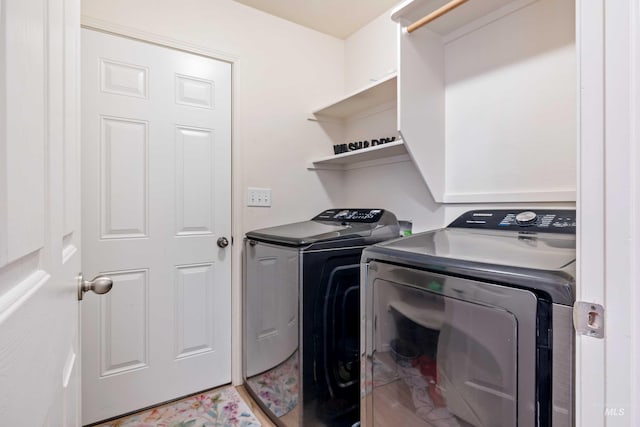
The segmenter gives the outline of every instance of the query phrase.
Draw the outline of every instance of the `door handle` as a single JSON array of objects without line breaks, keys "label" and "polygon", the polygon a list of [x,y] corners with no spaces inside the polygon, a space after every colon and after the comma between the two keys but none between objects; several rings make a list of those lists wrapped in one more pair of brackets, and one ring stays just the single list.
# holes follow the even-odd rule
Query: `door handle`
[{"label": "door handle", "polygon": [[108,292],[112,289],[113,283],[112,279],[108,277],[99,275],[92,280],[84,280],[82,272],[78,276],[78,300],[83,300],[84,293],[88,291],[92,291],[97,294],[104,294]]},{"label": "door handle", "polygon": [[225,237],[221,237],[217,239],[217,245],[221,248],[226,248],[229,244],[229,242],[227,238]]}]

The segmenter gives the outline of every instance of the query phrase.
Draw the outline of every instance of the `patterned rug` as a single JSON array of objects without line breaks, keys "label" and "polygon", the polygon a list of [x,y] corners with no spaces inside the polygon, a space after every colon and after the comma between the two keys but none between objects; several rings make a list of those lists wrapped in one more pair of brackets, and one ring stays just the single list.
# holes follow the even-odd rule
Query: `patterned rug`
[{"label": "patterned rug", "polygon": [[208,427],[212,426],[221,427],[260,427],[260,423],[243,400],[234,387],[229,386],[224,388],[190,397],[170,404],[101,425],[101,427]]}]

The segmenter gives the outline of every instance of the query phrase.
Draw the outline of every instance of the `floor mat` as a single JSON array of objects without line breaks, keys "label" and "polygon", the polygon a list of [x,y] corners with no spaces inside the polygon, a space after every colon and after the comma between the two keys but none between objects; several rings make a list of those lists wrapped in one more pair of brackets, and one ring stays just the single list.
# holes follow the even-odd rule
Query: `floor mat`
[{"label": "floor mat", "polygon": [[230,386],[197,395],[166,405],[120,419],[101,425],[101,427],[209,427],[213,426],[220,427],[259,427],[261,424],[238,393],[234,387]]}]

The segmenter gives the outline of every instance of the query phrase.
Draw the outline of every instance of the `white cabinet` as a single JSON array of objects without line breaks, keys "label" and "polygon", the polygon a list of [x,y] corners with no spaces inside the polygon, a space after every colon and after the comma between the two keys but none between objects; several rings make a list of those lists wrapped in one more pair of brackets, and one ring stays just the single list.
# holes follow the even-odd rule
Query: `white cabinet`
[{"label": "white cabinet", "polygon": [[398,126],[406,147],[436,201],[446,203],[575,201],[577,99],[574,0],[471,0],[410,34],[404,28],[448,2],[440,0],[411,0],[400,5],[391,16],[399,25]]},{"label": "white cabinet", "polygon": [[[334,145],[352,142],[397,136],[397,78],[395,72],[386,77],[377,81],[330,104],[312,111],[314,118],[310,119],[316,121],[321,125],[340,129],[333,134],[339,135],[338,139],[333,141]],[[312,160],[307,169],[344,170],[393,162],[409,160],[403,141],[398,139],[392,142]]]}]

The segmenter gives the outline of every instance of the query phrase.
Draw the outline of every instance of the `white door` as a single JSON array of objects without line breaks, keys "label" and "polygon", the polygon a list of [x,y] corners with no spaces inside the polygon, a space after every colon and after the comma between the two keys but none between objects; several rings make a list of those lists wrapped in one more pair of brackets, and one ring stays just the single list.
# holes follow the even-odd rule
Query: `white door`
[{"label": "white door", "polygon": [[95,31],[82,29],[82,97],[83,267],[86,275],[106,274],[114,280],[113,290],[105,296],[88,295],[82,308],[83,376],[83,421],[88,424],[226,383],[231,382],[231,251],[216,244],[221,237],[230,240],[231,182],[230,166],[231,84],[231,65],[225,62]]},{"label": "white door", "polygon": [[79,72],[80,0],[0,0],[0,426],[80,426],[80,356],[78,346],[78,302],[75,276],[80,272],[79,158]]}]

